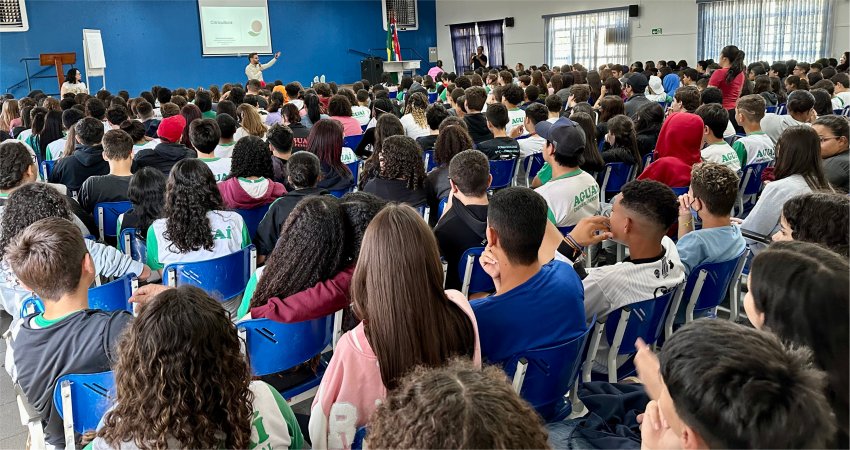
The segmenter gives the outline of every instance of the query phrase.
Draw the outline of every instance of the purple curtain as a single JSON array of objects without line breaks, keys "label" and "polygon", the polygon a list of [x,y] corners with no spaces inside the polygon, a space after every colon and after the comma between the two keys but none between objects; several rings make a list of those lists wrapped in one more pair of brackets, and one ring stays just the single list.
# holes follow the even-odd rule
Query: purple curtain
[{"label": "purple curtain", "polygon": [[488,65],[491,67],[496,67],[504,65],[503,21],[504,20],[494,20],[496,21],[477,22],[478,32],[484,51],[488,58]]},{"label": "purple curtain", "polygon": [[476,23],[468,23],[462,24],[450,25],[452,43],[455,65],[455,73],[461,75],[466,71],[471,69],[470,60],[472,54],[476,52],[477,44],[475,30]]}]

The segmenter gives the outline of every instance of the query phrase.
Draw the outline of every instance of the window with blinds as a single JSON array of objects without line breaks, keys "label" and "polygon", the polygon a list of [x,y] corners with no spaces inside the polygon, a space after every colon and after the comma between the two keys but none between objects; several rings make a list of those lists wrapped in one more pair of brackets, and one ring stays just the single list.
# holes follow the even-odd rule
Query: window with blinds
[{"label": "window with blinds", "polygon": [[611,9],[543,16],[545,33],[544,39],[545,59],[549,66],[580,63],[588,68],[594,68],[607,63],[628,64],[630,34],[628,8]]}]

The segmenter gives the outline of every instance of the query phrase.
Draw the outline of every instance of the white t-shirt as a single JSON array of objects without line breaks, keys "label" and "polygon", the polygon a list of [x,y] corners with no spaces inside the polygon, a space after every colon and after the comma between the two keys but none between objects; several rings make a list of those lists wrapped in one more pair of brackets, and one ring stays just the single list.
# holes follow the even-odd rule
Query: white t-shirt
[{"label": "white t-shirt", "polygon": [[58,139],[52,142],[47,146],[46,159],[51,160],[55,160],[59,159],[63,155],[65,146],[68,138],[61,138],[63,139]]},{"label": "white t-shirt", "polygon": [[558,178],[555,178],[535,190],[547,201],[549,219],[558,227],[575,226],[581,218],[594,216],[599,211],[599,187],[594,177],[579,168]]},{"label": "white t-shirt", "polygon": [[143,144],[133,144],[133,155],[134,157],[141,151],[145,149],[151,149],[156,147],[161,141],[158,139],[154,139],[150,141],[147,141]]},{"label": "white t-shirt", "polygon": [[358,121],[361,126],[366,125],[370,122],[371,118],[371,112],[369,108],[362,106],[352,106],[352,117]]},{"label": "white t-shirt", "polygon": [[65,81],[60,88],[60,92],[64,94],[68,93],[79,94],[81,93],[88,94],[88,90],[84,82],[72,83]]},{"label": "white t-shirt", "polygon": [[258,198],[262,196],[267,192],[269,184],[269,180],[263,177],[261,177],[255,180],[251,180],[244,178],[240,177],[237,179],[239,184],[242,188],[250,197],[254,198]]},{"label": "white t-shirt", "polygon": [[357,156],[351,148],[347,147],[343,147],[341,151],[341,162],[344,164],[349,164],[354,162],[358,160]]},{"label": "white t-shirt", "polygon": [[836,93],[833,99],[833,109],[840,109],[845,107],[850,106],[850,92],[846,91],[844,92]]},{"label": "white t-shirt", "polygon": [[18,140],[22,141],[26,141],[32,134],[32,129],[30,128],[31,129],[26,129],[20,132],[18,136],[17,137]]},{"label": "white t-shirt", "polygon": [[293,99],[288,102],[294,105],[298,108],[299,112],[304,107],[304,103],[303,100],[297,99]]},{"label": "white t-shirt", "polygon": [[408,114],[403,116],[400,120],[404,128],[406,135],[414,139],[421,137],[430,135],[431,130],[427,123],[423,127],[417,124],[412,114]]},{"label": "white t-shirt", "polygon": [[[742,167],[748,165],[771,161],[775,160],[775,154],[774,143],[768,135],[763,132],[756,132],[740,138],[732,145],[738,155]],[[746,161],[739,157],[746,152]]]},{"label": "white t-shirt", "polygon": [[802,125],[810,126],[810,123],[797,121],[790,114],[784,115],[779,115],[772,113],[767,113],[761,121],[760,124],[761,129],[770,137],[774,144],[776,143],[784,130],[791,126]]},{"label": "white t-shirt", "polygon": [[230,174],[232,158],[198,158],[203,162],[211,169],[217,183],[222,181]]},{"label": "white t-shirt", "polygon": [[716,143],[708,145],[701,150],[701,157],[703,161],[718,163],[724,165],[737,172],[741,168],[741,164],[737,155],[733,148],[726,141],[721,141]]},{"label": "white t-shirt", "polygon": [[214,155],[219,158],[231,158],[232,156],[233,148],[235,144],[235,140],[234,142],[223,144],[220,143],[214,150]]},{"label": "white t-shirt", "polygon": [[164,235],[167,219],[156,219],[148,229],[147,238],[147,258],[148,266],[158,270],[171,263],[204,261],[231,254],[242,249],[250,244],[250,236],[244,221],[240,215],[233,211],[208,211],[206,216],[211,228],[214,239],[214,245],[211,250],[201,249],[181,254]]},{"label": "white t-shirt", "polygon": [[530,155],[542,152],[542,150],[547,140],[536,134],[534,134],[526,138],[517,140],[520,147],[520,159]]},{"label": "white t-shirt", "polygon": [[[237,141],[246,136],[249,136],[250,134],[246,129],[240,126],[235,133],[233,137],[235,143],[235,141]],[[259,138],[265,139],[265,133]]]},{"label": "white t-shirt", "polygon": [[515,108],[513,109],[509,109],[508,112],[509,121],[506,127],[506,133],[510,134],[511,131],[514,127],[523,125],[525,117],[525,111],[519,108]]}]

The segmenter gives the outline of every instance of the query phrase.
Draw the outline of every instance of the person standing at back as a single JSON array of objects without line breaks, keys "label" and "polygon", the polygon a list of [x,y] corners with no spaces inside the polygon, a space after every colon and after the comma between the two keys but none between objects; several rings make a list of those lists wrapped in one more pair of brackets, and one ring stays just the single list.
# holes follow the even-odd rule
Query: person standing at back
[{"label": "person standing at back", "polygon": [[477,49],[476,53],[473,54],[470,59],[470,64],[473,70],[481,68],[483,69],[487,67],[488,57],[484,53],[484,47],[480,45]]}]

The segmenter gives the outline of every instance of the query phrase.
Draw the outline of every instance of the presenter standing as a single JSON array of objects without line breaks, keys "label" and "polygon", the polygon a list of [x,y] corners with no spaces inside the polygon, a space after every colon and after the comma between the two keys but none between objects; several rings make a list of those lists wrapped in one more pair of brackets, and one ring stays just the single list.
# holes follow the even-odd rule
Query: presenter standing
[{"label": "presenter standing", "polygon": [[280,52],[276,52],[273,59],[265,64],[260,64],[258,53],[249,53],[249,63],[245,69],[245,74],[249,80],[259,80],[264,87],[266,82],[264,82],[262,72],[276,63],[280,55]]},{"label": "presenter standing", "polygon": [[479,46],[476,53],[472,54],[470,59],[470,63],[472,66],[473,70],[480,68],[486,68],[488,59],[484,52],[484,46]]}]

